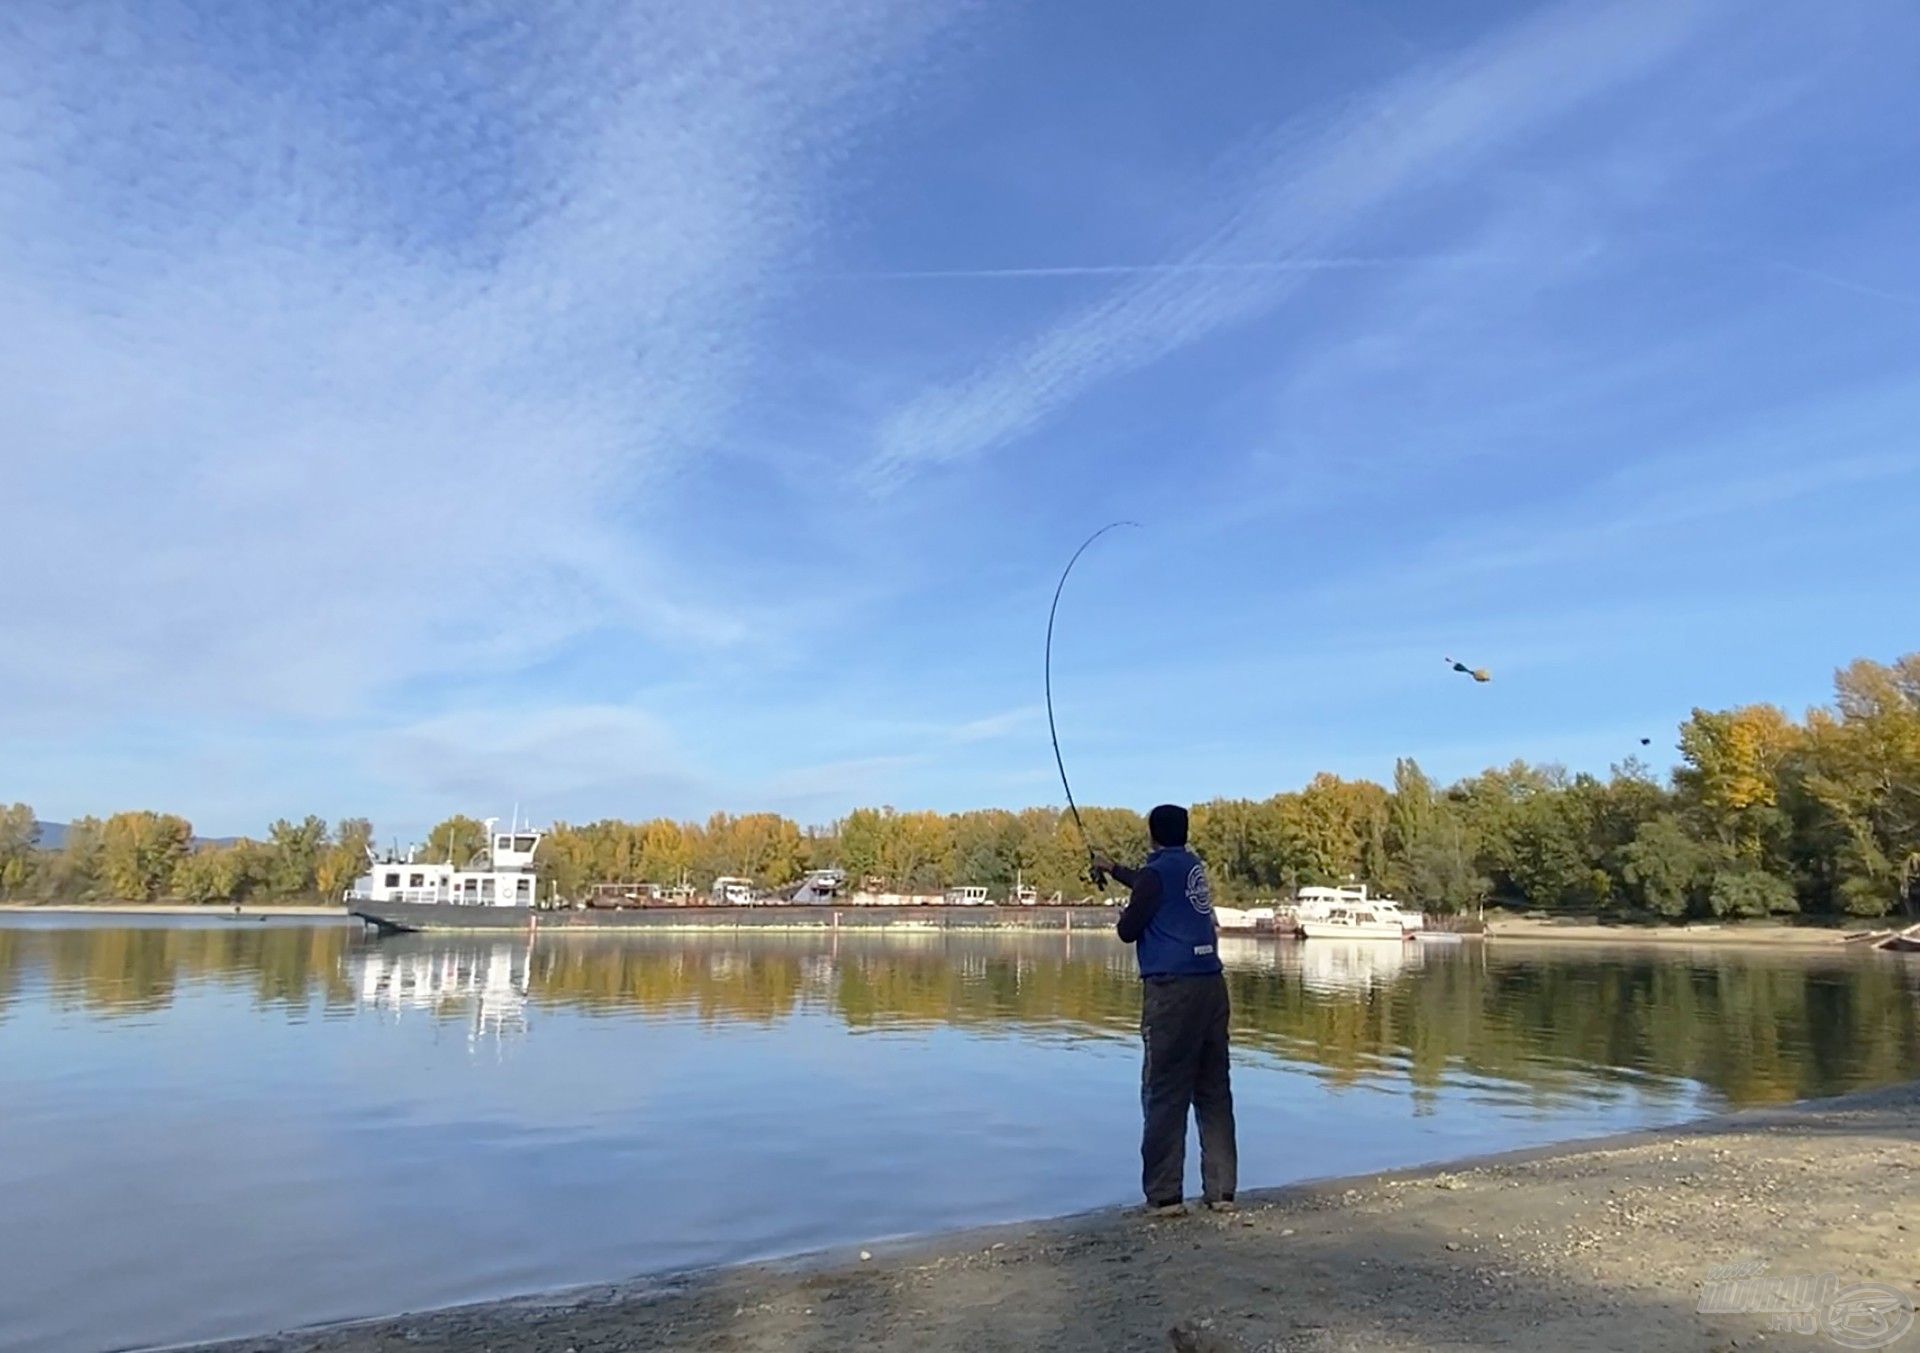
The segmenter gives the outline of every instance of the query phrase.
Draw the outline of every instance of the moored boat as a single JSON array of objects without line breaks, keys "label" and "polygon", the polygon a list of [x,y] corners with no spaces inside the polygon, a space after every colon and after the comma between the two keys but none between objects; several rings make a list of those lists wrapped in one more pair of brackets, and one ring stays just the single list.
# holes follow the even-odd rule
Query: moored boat
[{"label": "moored boat", "polygon": [[1238,908],[1221,905],[1215,905],[1214,912],[1217,927],[1223,933],[1271,933],[1275,930],[1276,911],[1271,907]]},{"label": "moored boat", "polygon": [[1878,941],[1874,947],[1882,951],[1895,952],[1920,952],[1920,923],[1888,935]]},{"label": "moored boat", "polygon": [[1310,887],[1299,890],[1295,905],[1295,918],[1300,934],[1306,938],[1377,939],[1404,940],[1413,938],[1424,930],[1424,915],[1403,910],[1392,897],[1370,895],[1364,884],[1353,888]]},{"label": "moored boat", "polygon": [[404,859],[393,853],[383,860],[369,853],[371,868],[347,892],[344,899],[348,912],[385,930],[458,929],[508,929],[528,925],[536,910],[537,890],[534,857],[544,833],[516,826],[508,832],[496,832],[497,818],[485,820],[486,844],[462,865],[450,849],[445,862],[421,862],[410,849]]}]

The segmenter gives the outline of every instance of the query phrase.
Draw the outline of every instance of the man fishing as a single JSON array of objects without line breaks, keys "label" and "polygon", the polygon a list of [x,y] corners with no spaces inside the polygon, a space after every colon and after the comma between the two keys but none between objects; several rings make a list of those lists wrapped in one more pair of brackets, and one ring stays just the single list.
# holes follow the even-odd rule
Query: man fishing
[{"label": "man fishing", "polygon": [[1229,1068],[1229,1005],[1205,865],[1187,849],[1188,811],[1175,805],[1160,805],[1148,815],[1152,850],[1141,869],[1130,869],[1096,854],[1093,868],[1111,875],[1130,889],[1130,899],[1116,925],[1121,940],[1134,945],[1142,981],[1143,1105],[1142,1180],[1148,1212],[1161,1216],[1183,1215],[1184,1164],[1189,1104],[1198,1120],[1203,1200],[1214,1211],[1232,1211],[1236,1187],[1237,1157]]}]

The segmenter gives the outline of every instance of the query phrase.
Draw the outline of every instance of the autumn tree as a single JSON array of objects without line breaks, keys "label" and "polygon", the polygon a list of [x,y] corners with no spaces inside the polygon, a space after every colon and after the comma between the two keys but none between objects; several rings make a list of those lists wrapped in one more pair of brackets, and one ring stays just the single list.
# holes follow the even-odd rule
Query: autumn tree
[{"label": "autumn tree", "polygon": [[115,813],[101,826],[99,841],[98,879],[114,897],[132,901],[154,900],[170,884],[176,864],[187,852],[192,835],[191,826],[181,817],[145,811]]},{"label": "autumn tree", "polygon": [[11,897],[25,886],[34,873],[35,850],[39,837],[39,827],[33,809],[24,803],[15,803],[8,807],[0,808],[0,897]]},{"label": "autumn tree", "polygon": [[372,825],[364,817],[340,820],[333,832],[331,842],[320,850],[314,865],[313,881],[315,891],[326,900],[337,901],[344,895],[349,885],[369,867],[369,852],[372,840]]}]

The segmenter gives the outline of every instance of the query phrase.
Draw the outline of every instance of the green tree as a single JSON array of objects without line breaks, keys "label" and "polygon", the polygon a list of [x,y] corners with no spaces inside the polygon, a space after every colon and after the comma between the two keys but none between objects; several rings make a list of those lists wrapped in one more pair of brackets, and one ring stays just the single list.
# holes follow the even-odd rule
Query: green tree
[{"label": "green tree", "polygon": [[267,851],[256,843],[244,839],[225,845],[201,845],[176,862],[172,880],[173,892],[184,900],[197,904],[239,902],[250,896],[262,885],[268,870]]},{"label": "green tree", "polygon": [[1680,917],[1702,902],[1702,891],[1710,874],[1710,854],[1689,834],[1678,818],[1669,812],[1640,825],[1633,840],[1622,850],[1623,873],[1632,901],[1646,911],[1667,918]]},{"label": "green tree", "polygon": [[450,860],[458,867],[466,867],[488,847],[487,831],[482,823],[464,815],[454,815],[438,824],[430,831],[425,845],[423,858],[430,862],[438,863]]},{"label": "green tree", "polygon": [[1793,913],[1798,909],[1792,886],[1785,880],[1751,865],[1736,863],[1715,873],[1708,891],[1709,910],[1716,916],[1751,917]]},{"label": "green tree", "polygon": [[328,844],[328,828],[324,819],[309,814],[298,825],[281,818],[270,825],[266,845],[266,883],[268,891],[277,896],[290,897],[312,894],[316,888],[316,873]]},{"label": "green tree", "polygon": [[1432,784],[1413,759],[1396,759],[1388,815],[1386,845],[1388,866],[1387,873],[1380,881],[1397,892],[1418,894],[1412,879],[1415,859],[1421,859],[1429,870],[1445,857],[1426,848],[1433,835],[1439,808]]},{"label": "green tree", "polygon": [[1911,654],[1890,665],[1859,661],[1837,675],[1835,711],[1817,711],[1810,717],[1803,773],[1797,787],[1804,792],[1800,857],[1817,879],[1826,881],[1838,905],[1851,915],[1876,916],[1917,902],[1913,892],[1920,873],[1920,654]]},{"label": "green tree", "polygon": [[87,816],[69,822],[63,846],[45,865],[48,897],[57,900],[79,901],[96,898],[101,885],[102,823],[98,818]]},{"label": "green tree", "polygon": [[1001,809],[956,814],[952,823],[954,849],[953,882],[984,886],[996,893],[1004,893],[1011,889],[1017,876],[1024,874],[1020,858],[1020,820],[1012,813]]},{"label": "green tree", "polygon": [[39,837],[39,828],[33,809],[23,802],[0,809],[0,897],[11,897],[25,886],[34,874],[35,850]]}]

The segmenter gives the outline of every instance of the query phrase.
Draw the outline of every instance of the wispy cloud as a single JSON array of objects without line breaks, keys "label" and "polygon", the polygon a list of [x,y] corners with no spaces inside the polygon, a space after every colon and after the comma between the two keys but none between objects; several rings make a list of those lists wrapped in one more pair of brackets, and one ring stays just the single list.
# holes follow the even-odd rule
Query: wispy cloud
[{"label": "wispy cloud", "polygon": [[881,427],[864,477],[882,491],[922,468],[968,459],[1030,431],[1093,387],[1272,308],[1314,270],[1258,276],[1219,271],[1217,264],[1252,258],[1282,260],[1315,252],[1377,210],[1471,168],[1494,148],[1535,135],[1582,103],[1656,69],[1682,52],[1720,6],[1707,1],[1631,2],[1563,4],[1488,38],[1462,55],[1393,80],[1338,116],[1285,128],[1248,156],[1266,168],[1223,193],[1216,225],[1162,272],[1146,275],[1060,320],[1018,347],[897,410]]},{"label": "wispy cloud", "polygon": [[918,64],[949,10],[935,0],[829,0],[829,4],[648,7],[591,2],[541,7],[533,18],[479,4],[444,10],[382,5],[269,22],[264,11],[36,4],[9,7],[0,65],[0,362],[10,518],[0,568],[40,580],[16,608],[0,671],[9,712],[215,706],[312,716],[351,707],[375,690],[429,674],[515,665],[591,628],[622,628],[664,643],[725,643],[780,627],[778,598],[736,595],[649,543],[673,508],[675,468],[713,440],[760,354],[762,307],[820,230],[827,166]]},{"label": "wispy cloud", "polygon": [[438,803],[447,811],[497,810],[515,801],[536,816],[566,816],[597,802],[603,811],[642,815],[666,811],[693,795],[709,795],[712,789],[688,763],[687,754],[664,722],[644,710],[616,705],[471,709],[442,714],[373,737],[372,757],[387,778],[404,787],[410,801]]},{"label": "wispy cloud", "polygon": [[1168,262],[891,270],[824,274],[832,280],[1005,280],[1195,274],[1258,274],[1353,271],[1403,267],[1413,263],[1437,266],[1479,264],[1487,260],[1468,255],[1443,257],[1425,256],[1359,256],[1315,257],[1246,261],[1181,260]]},{"label": "wispy cloud", "polygon": [[1044,707],[1039,705],[1026,705],[964,722],[949,729],[948,735],[955,743],[976,743],[1005,737],[1035,725],[1044,714]]},{"label": "wispy cloud", "polygon": [[[1466,514],[1419,547],[1342,578],[1319,595],[1322,602],[1356,602],[1388,592],[1397,596],[1443,594],[1470,580],[1531,578],[1658,558],[1698,537],[1714,541],[1744,536],[1752,523],[1765,522],[1770,533],[1781,528],[1781,509],[1836,494],[1852,498],[1920,480],[1920,463],[1904,445],[1915,393],[1910,382],[1899,381],[1865,390],[1842,391],[1792,408],[1756,410],[1750,425],[1731,427],[1698,443],[1673,448],[1659,460],[1629,464],[1515,510]],[[1820,446],[1823,454],[1809,458],[1808,446]],[[1824,533],[1828,517],[1811,518]]]}]

